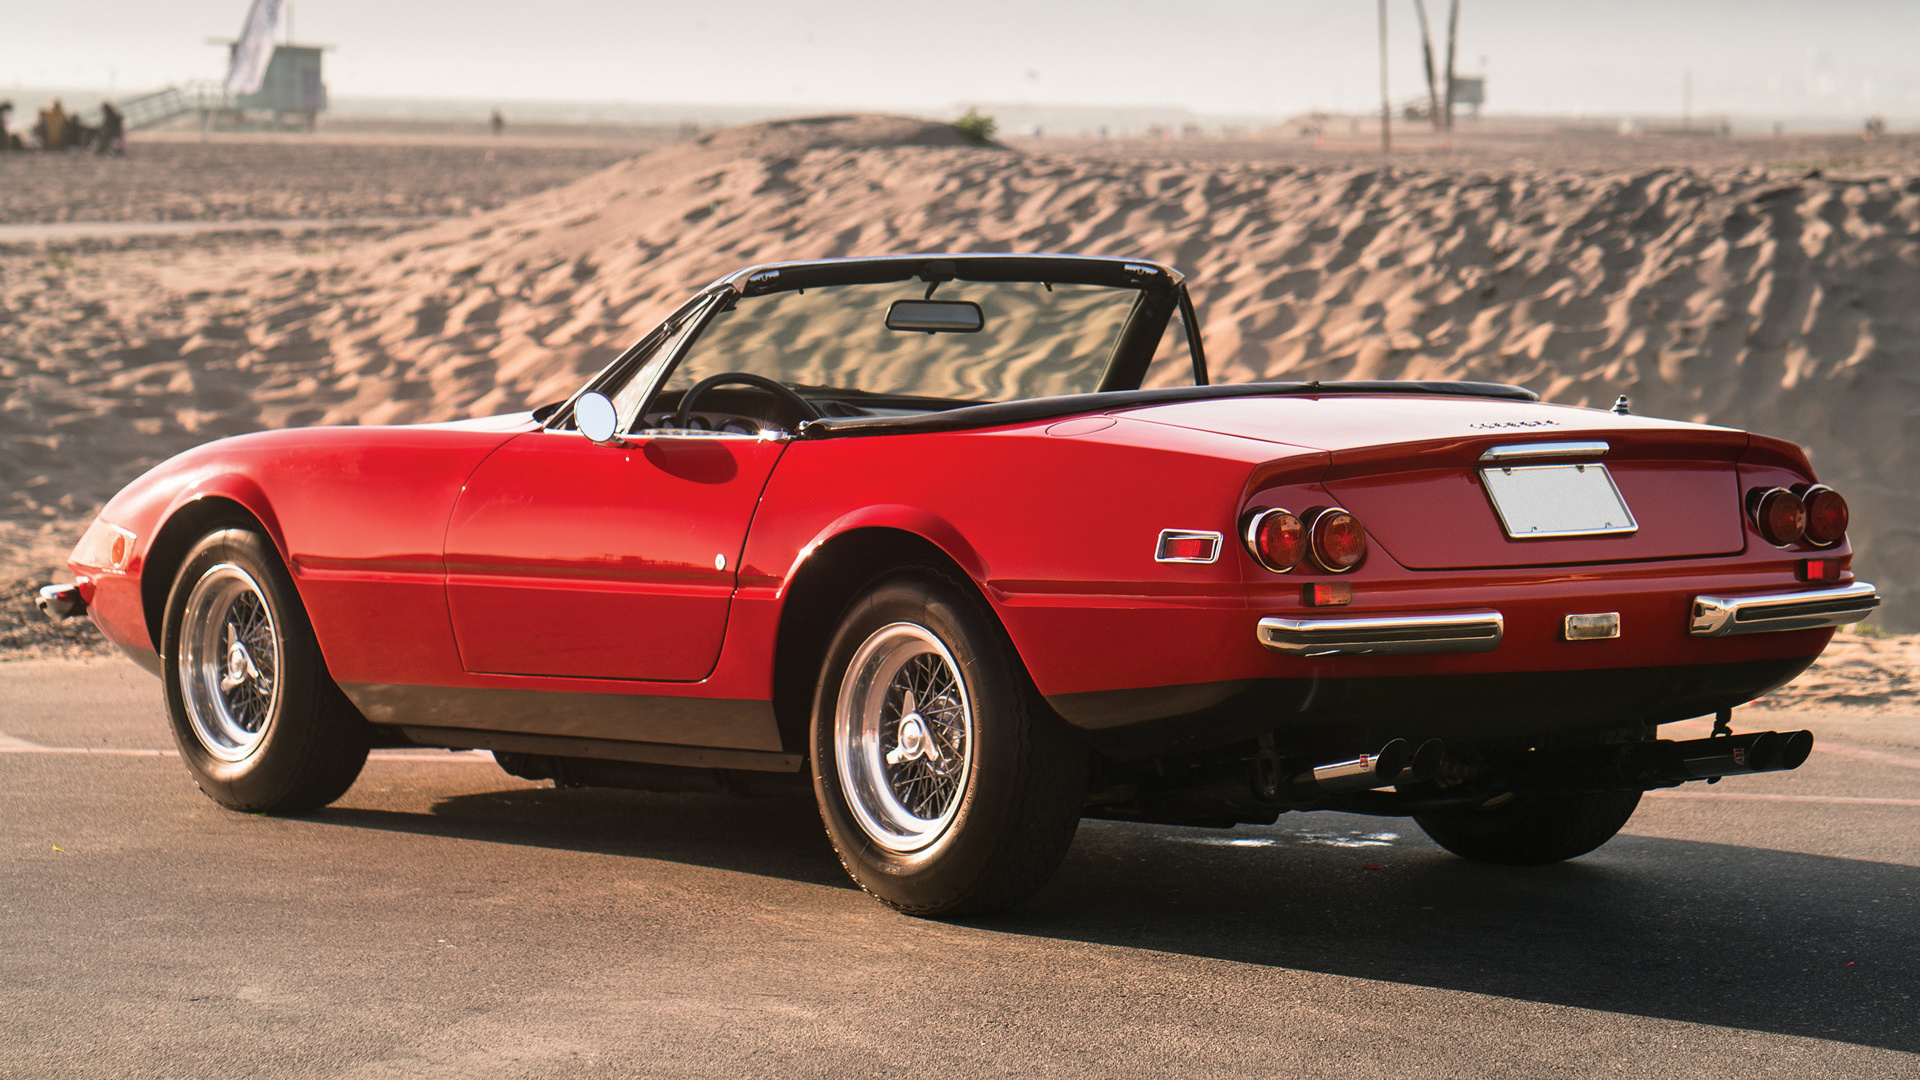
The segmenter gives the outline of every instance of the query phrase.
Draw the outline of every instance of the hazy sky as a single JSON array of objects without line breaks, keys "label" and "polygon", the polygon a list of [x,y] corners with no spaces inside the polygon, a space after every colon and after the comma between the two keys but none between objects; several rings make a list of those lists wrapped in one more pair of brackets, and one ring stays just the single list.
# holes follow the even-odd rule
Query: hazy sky
[{"label": "hazy sky", "polygon": [[[735,0],[731,3],[484,0],[294,0],[291,16],[299,39],[338,46],[325,61],[333,95],[715,103],[944,111],[964,101],[1183,106],[1210,113],[1288,114],[1312,108],[1366,109],[1378,102],[1375,0],[1160,0],[982,0],[933,4]],[[1505,112],[1678,113],[1684,76],[1692,71],[1694,111],[1755,116],[1920,116],[1920,0],[1462,0],[1460,69],[1488,71],[1490,108]],[[13,3],[0,28],[0,86],[113,86],[122,93],[223,73],[225,51],[205,41],[238,33],[247,0],[68,0],[55,3]],[[1423,87],[1413,0],[1390,0],[1393,95],[1411,98]],[[1450,0],[1426,0],[1437,24]]]}]

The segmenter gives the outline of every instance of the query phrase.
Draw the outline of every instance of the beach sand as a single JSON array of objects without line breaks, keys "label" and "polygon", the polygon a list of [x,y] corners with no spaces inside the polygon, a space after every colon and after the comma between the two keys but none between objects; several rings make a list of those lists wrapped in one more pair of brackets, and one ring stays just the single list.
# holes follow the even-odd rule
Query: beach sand
[{"label": "beach sand", "polygon": [[[945,125],[866,115],[750,125],[651,150],[591,143],[397,146],[393,140],[218,140],[141,145],[127,162],[87,162],[61,185],[58,162],[0,161],[0,226],[36,221],[334,219],[342,228],[0,243],[0,410],[1,576],[13,587],[52,579],[77,530],[118,486],[165,456],[212,437],[285,424],[414,422],[510,411],[564,396],[701,283],[753,261],[925,250],[1070,251],[1159,258],[1190,274],[1217,378],[1474,378],[1523,383],[1555,402],[1604,406],[1626,393],[1636,412],[1750,428],[1807,444],[1822,475],[1852,501],[1857,570],[1887,597],[1880,625],[1920,630],[1920,494],[1907,476],[1920,441],[1920,148],[1911,142],[1620,139],[1611,159],[1600,136],[1419,146],[1388,159],[1357,145],[1314,151],[1300,140],[1019,140],[1008,147],[972,147]],[[1843,637],[1819,669],[1784,692],[1826,701],[1911,698],[1917,639]],[[86,649],[84,632],[59,636],[24,619],[0,622],[0,655]]]}]

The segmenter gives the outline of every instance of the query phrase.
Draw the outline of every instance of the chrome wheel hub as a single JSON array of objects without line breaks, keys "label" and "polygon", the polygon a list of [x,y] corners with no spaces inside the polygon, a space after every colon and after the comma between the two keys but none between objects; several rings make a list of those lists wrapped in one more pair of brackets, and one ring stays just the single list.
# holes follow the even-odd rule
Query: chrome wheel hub
[{"label": "chrome wheel hub", "polygon": [[922,626],[902,622],[879,628],[863,643],[850,662],[836,705],[834,750],[843,794],[858,825],[875,844],[894,853],[913,853],[933,846],[945,836],[963,801],[970,778],[974,725],[972,708],[957,664],[943,642]]},{"label": "chrome wheel hub", "polygon": [[206,752],[220,761],[239,762],[254,753],[266,736],[279,710],[277,689],[281,658],[279,630],[262,588],[246,569],[233,564],[219,564],[209,569],[194,586],[183,611],[176,671],[190,729]]}]

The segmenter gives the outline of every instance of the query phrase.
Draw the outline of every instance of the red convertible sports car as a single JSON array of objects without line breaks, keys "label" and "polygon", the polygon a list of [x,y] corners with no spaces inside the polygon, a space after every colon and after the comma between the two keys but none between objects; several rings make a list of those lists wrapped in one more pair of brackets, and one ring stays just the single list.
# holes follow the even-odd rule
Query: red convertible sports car
[{"label": "red convertible sports car", "polygon": [[[421,426],[276,430],[213,442],[163,463],[112,499],[71,555],[76,582],[42,590],[49,615],[89,613],[108,637],[161,679],[182,757],[210,798],[238,810],[291,814],[329,803],[352,785],[371,746],[489,748],[510,774],[568,785],[810,789],[847,871],[887,905],[923,915],[992,910],[1020,902],[1049,880],[1083,816],[1227,828],[1313,808],[1411,817],[1442,846],[1467,858],[1525,865],[1576,857],[1616,834],[1648,788],[1798,766],[1812,749],[1809,732],[1731,734],[1730,709],[1792,679],[1879,597],[1851,576],[1846,504],[1791,443],[1723,428],[1545,403],[1517,386],[1450,382],[1212,383],[1183,277],[1151,261],[1058,256],[928,255],[757,266],[706,287],[568,400],[516,415]],[[1659,724],[1717,713],[1713,738],[1659,740]]]}]

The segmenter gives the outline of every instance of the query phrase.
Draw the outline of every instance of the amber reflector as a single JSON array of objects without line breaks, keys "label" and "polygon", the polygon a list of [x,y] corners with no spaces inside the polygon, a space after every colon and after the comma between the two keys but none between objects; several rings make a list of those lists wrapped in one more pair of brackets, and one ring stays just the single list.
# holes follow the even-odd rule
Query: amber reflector
[{"label": "amber reflector", "polygon": [[1253,555],[1265,568],[1285,574],[1299,564],[1306,551],[1307,543],[1306,528],[1299,518],[1287,510],[1275,508],[1263,511],[1251,521],[1247,539]]},{"label": "amber reflector", "polygon": [[1315,517],[1312,529],[1312,545],[1316,558],[1325,569],[1334,572],[1343,572],[1359,564],[1365,557],[1367,546],[1365,532],[1355,517],[1343,509],[1334,508],[1323,511]]},{"label": "amber reflector", "polygon": [[1806,506],[1800,497],[1787,489],[1777,488],[1765,492],[1760,498],[1755,513],[1756,526],[1763,537],[1776,546],[1788,546],[1799,542],[1804,536],[1807,523]]},{"label": "amber reflector", "polygon": [[1831,488],[1816,487],[1809,490],[1803,498],[1806,518],[1805,533],[1807,541],[1819,546],[1829,546],[1844,538],[1849,524],[1849,510],[1845,499]]}]

